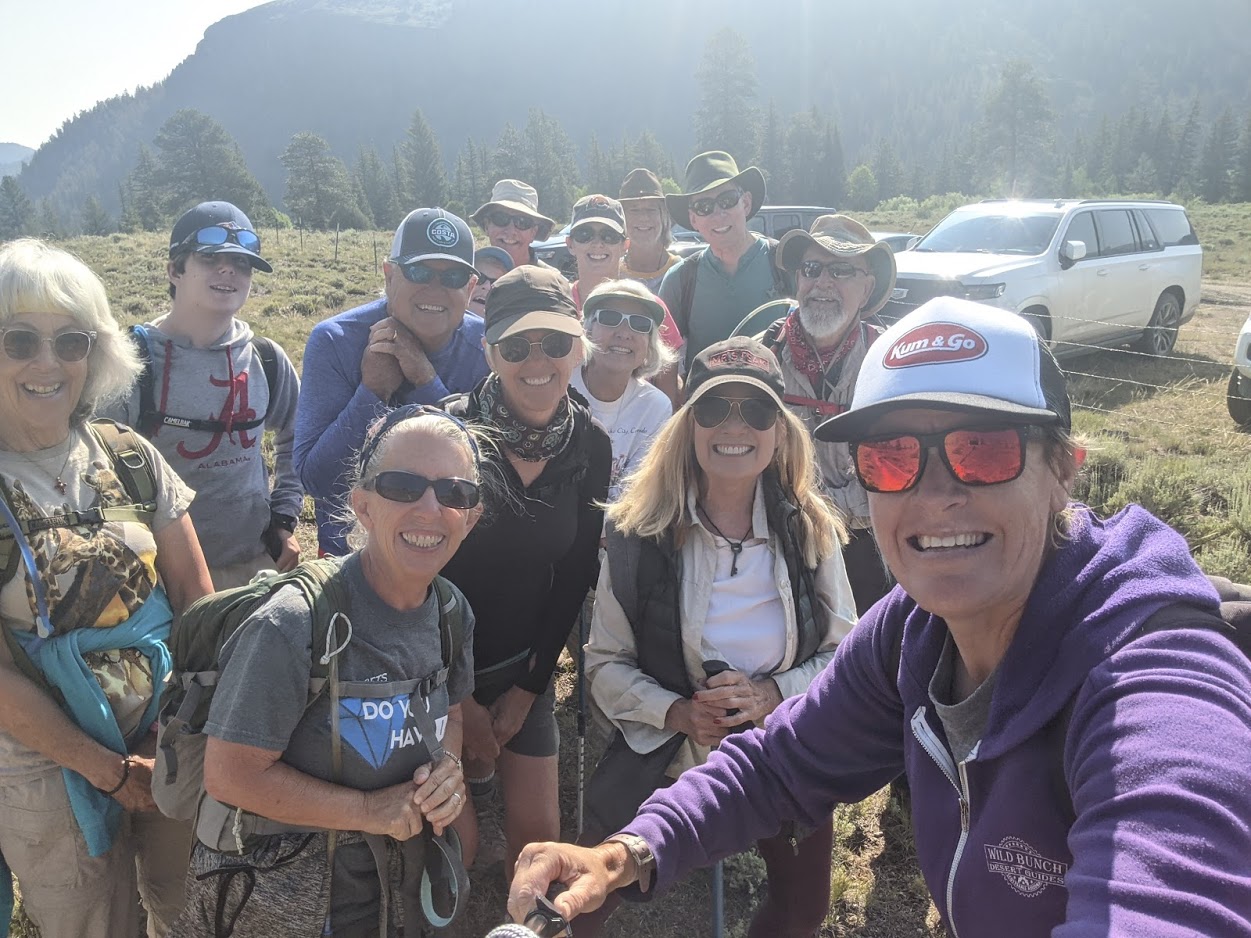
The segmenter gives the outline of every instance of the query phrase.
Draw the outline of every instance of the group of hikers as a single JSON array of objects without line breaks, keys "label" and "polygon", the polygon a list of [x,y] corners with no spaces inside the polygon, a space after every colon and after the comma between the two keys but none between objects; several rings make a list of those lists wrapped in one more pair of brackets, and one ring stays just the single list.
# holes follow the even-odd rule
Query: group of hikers
[{"label": "group of hikers", "polygon": [[[1251,935],[1251,666],[1245,654],[1246,589],[1203,575],[1181,536],[1137,505],[1103,519],[1069,497],[1085,458],[1057,361],[1026,320],[961,299],[940,296],[888,327],[874,318],[894,289],[895,256],[855,219],[832,213],[773,242],[748,227],[767,194],[761,172],[715,150],[691,159],[681,194],[666,194],[651,170],[631,171],[616,198],[592,193],[575,203],[567,239],[576,281],[537,260],[530,245],[556,227],[528,183],[501,179],[470,224],[439,206],[414,209],[395,230],[379,298],[316,324],[297,373],[286,351],[240,320],[256,272],[273,272],[251,221],[229,202],[201,202],[178,219],[169,238],[169,312],[126,331],[111,312],[100,277],[63,249],[29,238],[0,246],[0,852],[44,938],[135,936],[142,902],[149,936],[411,936],[456,926],[468,879],[502,860],[514,922],[542,911],[593,937],[623,899],[651,898],[692,872],[755,845],[768,875],[748,936],[816,936],[829,912],[834,809],[906,776],[920,870],[950,935]],[[607,747],[587,778],[582,828],[562,843],[554,675],[569,636]],[[294,536],[306,493],[315,501],[318,558]],[[681,258],[669,250],[673,222],[695,229],[707,247]]]}]

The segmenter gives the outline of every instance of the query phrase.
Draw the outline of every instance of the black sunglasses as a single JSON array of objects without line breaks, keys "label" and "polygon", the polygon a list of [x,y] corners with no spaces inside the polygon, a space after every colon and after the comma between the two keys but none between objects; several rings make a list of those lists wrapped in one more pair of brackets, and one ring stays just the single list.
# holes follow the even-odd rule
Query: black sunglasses
[{"label": "black sunglasses", "polygon": [[638,334],[649,334],[656,325],[650,317],[639,314],[627,314],[619,310],[608,308],[595,309],[592,319],[605,327],[616,328],[625,318],[630,329]]},{"label": "black sunglasses", "polygon": [[837,280],[853,279],[858,276],[870,276],[869,271],[851,264],[836,262],[823,263],[816,260],[809,260],[801,263],[799,267],[800,274],[806,279],[818,279],[823,271],[827,271],[831,277]]},{"label": "black sunglasses", "polygon": [[387,470],[379,473],[361,485],[364,489],[375,492],[386,500],[401,503],[412,503],[420,500],[428,488],[433,488],[436,500],[443,506],[455,509],[470,509],[476,507],[480,500],[480,490],[478,484],[468,480],[457,478],[430,479],[415,473],[399,470]]},{"label": "black sunglasses", "polygon": [[511,225],[518,230],[526,231],[536,227],[537,223],[535,219],[522,215],[516,215],[506,212],[497,210],[487,213],[486,218],[489,223],[498,227],[504,228]]},{"label": "black sunglasses", "polygon": [[3,351],[10,360],[19,361],[27,361],[37,357],[43,343],[47,343],[51,348],[56,358],[64,363],[75,363],[84,360],[89,354],[96,337],[96,332],[76,331],[61,332],[53,336],[45,336],[35,330],[21,327],[0,328],[0,333],[3,337]]},{"label": "black sunglasses", "polygon": [[520,336],[509,336],[494,344],[502,358],[507,362],[516,364],[525,361],[530,355],[533,348],[539,347],[545,356],[551,359],[562,359],[572,352],[574,336],[559,332],[550,332],[539,342],[531,342]]},{"label": "black sunglasses", "polygon": [[704,217],[711,215],[717,207],[728,210],[739,204],[744,192],[740,189],[733,189],[721,193],[715,197],[695,199],[690,202],[690,211],[697,216]]},{"label": "black sunglasses", "polygon": [[702,427],[706,429],[716,428],[726,421],[733,410],[737,409],[741,418],[746,425],[758,431],[764,431],[774,426],[779,414],[778,406],[770,400],[758,398],[739,398],[735,399],[706,395],[696,400],[692,407],[694,419]]},{"label": "black sunglasses", "polygon": [[258,253],[260,249],[260,238],[254,231],[240,228],[229,228],[218,225],[199,229],[189,235],[180,243],[179,247],[190,245],[203,246],[212,246],[233,243],[247,250]]},{"label": "black sunglasses", "polygon": [[612,229],[600,226],[585,225],[575,229],[570,236],[572,240],[580,244],[586,244],[597,239],[608,245],[620,244],[624,240],[624,236]]},{"label": "black sunglasses", "polygon": [[473,276],[473,272],[463,267],[454,267],[439,271],[420,261],[415,261],[410,263],[398,265],[404,277],[411,282],[420,285],[428,284],[437,278],[441,286],[450,289],[459,289],[465,287],[469,280]]}]

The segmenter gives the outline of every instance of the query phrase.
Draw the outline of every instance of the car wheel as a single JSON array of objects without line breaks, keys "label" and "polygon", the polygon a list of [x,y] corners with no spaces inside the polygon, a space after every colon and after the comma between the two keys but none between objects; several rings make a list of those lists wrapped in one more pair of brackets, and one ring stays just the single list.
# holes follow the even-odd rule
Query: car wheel
[{"label": "car wheel", "polygon": [[1035,307],[1027,310],[1021,314],[1022,318],[1029,323],[1039,337],[1045,341],[1050,340],[1051,325],[1049,316],[1044,308]]},{"label": "car wheel", "polygon": [[1136,344],[1137,350],[1155,356],[1163,356],[1168,354],[1174,349],[1181,318],[1181,306],[1175,294],[1171,292],[1164,292],[1158,300],[1147,328]]},{"label": "car wheel", "polygon": [[1251,387],[1244,390],[1243,383],[1251,385],[1251,382],[1245,382],[1238,370],[1234,369],[1230,377],[1227,390],[1227,405],[1230,416],[1239,425],[1245,427],[1251,427],[1251,397],[1247,397],[1247,391],[1251,391]]}]

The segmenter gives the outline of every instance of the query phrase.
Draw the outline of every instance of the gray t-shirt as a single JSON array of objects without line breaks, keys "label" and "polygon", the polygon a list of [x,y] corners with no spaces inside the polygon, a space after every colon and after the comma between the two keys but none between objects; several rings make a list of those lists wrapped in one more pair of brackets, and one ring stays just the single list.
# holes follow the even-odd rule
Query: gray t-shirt
[{"label": "gray t-shirt", "polygon": [[[204,732],[223,740],[283,753],[282,761],[311,776],[331,779],[330,699],[326,692],[305,710],[313,651],[309,609],[295,587],[279,590],[221,648],[221,676]],[[413,708],[421,707],[431,714],[440,740],[445,733],[447,708],[470,694],[473,686],[472,637],[474,618],[467,603],[457,590],[464,623],[460,654],[452,664],[447,682],[424,701],[417,691],[385,697],[343,696],[340,700],[340,730],[343,742],[343,784],[361,790],[374,790],[404,781],[429,758]],[[386,684],[423,679],[442,668],[437,602],[434,588],[418,611],[400,612],[382,602],[364,578],[358,554],[344,559],[352,634],[347,646],[338,656],[341,682]]]},{"label": "gray t-shirt", "polygon": [[948,634],[938,663],[929,685],[929,695],[944,729],[953,758],[958,763],[967,760],[984,734],[989,717],[994,688],[997,681],[997,668],[963,701],[954,704],[952,691],[956,650],[952,638]]}]

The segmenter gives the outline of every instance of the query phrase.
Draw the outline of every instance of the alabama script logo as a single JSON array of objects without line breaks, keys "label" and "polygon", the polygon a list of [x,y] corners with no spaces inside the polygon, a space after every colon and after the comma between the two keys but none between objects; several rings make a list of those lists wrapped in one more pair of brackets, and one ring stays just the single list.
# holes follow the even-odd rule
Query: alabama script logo
[{"label": "alabama script logo", "polygon": [[984,849],[988,871],[1000,874],[1013,890],[1023,897],[1032,898],[1039,895],[1050,885],[1063,887],[1069,864],[1043,857],[1029,844],[1017,837],[1007,836],[997,845],[984,844]]},{"label": "alabama script logo", "polygon": [[918,326],[910,330],[891,345],[884,356],[883,365],[890,370],[928,364],[972,361],[982,357],[988,352],[988,343],[979,333],[965,326],[947,322],[934,322]]}]

